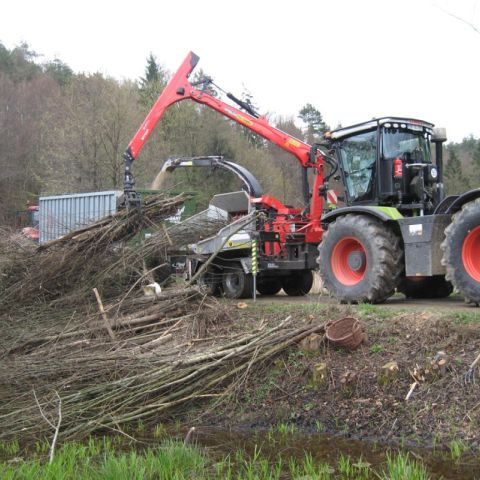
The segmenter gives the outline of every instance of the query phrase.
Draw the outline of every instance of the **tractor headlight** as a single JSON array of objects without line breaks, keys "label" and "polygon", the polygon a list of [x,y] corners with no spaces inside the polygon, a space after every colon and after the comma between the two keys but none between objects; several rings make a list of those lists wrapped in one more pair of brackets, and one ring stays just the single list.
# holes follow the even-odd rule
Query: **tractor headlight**
[{"label": "tractor headlight", "polygon": [[430,178],[435,181],[436,180],[438,179],[438,170],[437,168],[432,166],[430,169]]}]

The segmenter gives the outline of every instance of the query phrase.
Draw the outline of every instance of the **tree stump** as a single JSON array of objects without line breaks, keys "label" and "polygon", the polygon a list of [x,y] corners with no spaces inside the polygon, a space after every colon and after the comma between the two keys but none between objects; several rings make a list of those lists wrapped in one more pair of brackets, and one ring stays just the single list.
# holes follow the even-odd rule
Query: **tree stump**
[{"label": "tree stump", "polygon": [[325,387],[328,383],[328,368],[326,363],[316,363],[312,368],[312,373],[311,384],[312,388],[319,389]]},{"label": "tree stump", "polygon": [[377,376],[378,383],[382,386],[386,386],[390,384],[397,378],[399,371],[399,367],[397,361],[391,361],[382,366]]},{"label": "tree stump", "polygon": [[308,354],[315,353],[319,351],[323,341],[323,336],[315,333],[308,336],[301,340],[299,344],[299,348],[303,353]]},{"label": "tree stump", "polygon": [[427,361],[425,368],[425,373],[426,377],[430,379],[434,379],[442,377],[446,374],[447,370],[448,362],[448,358],[447,354],[443,351],[439,351],[432,360]]},{"label": "tree stump", "polygon": [[354,392],[357,383],[358,377],[358,373],[348,370],[341,374],[339,382],[340,384],[340,388],[342,395],[346,398],[351,398]]}]

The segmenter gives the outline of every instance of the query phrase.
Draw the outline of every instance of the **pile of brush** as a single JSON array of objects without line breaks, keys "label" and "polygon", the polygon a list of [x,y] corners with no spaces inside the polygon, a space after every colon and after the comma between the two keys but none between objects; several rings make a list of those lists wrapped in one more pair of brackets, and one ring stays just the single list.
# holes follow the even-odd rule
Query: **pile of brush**
[{"label": "pile of brush", "polygon": [[[179,413],[191,402],[207,398],[220,398],[243,382],[254,369],[289,346],[323,327],[295,323],[290,317],[280,324],[257,321],[243,314],[241,323],[236,323],[226,305],[204,294],[199,287],[177,284],[145,296],[142,287],[164,268],[167,279],[169,271],[167,251],[172,246],[184,245],[219,230],[219,221],[193,225],[169,225],[165,220],[176,212],[184,197],[152,197],[141,210],[124,210],[35,250],[12,255],[17,247],[7,244],[9,261],[2,272],[3,289],[0,293],[0,322],[4,330],[0,342],[0,439],[54,435],[62,440],[82,437],[100,429],[122,431],[124,425],[137,420],[148,422]],[[155,232],[149,239],[131,243],[145,226]]]},{"label": "pile of brush", "polygon": [[107,306],[104,312],[87,318],[83,324],[68,327],[54,335],[27,338],[13,346],[2,360],[0,379],[3,388],[0,410],[0,439],[24,436],[39,438],[57,433],[62,440],[80,438],[99,430],[122,432],[130,422],[141,421],[145,423],[163,421],[185,411],[189,404],[207,399],[220,399],[240,386],[254,370],[293,344],[324,327],[320,325],[295,324],[290,317],[280,323],[254,322],[248,329],[236,327],[225,306],[211,297],[206,297],[194,287],[161,293],[158,297],[138,299],[122,307],[114,319],[117,307]]}]

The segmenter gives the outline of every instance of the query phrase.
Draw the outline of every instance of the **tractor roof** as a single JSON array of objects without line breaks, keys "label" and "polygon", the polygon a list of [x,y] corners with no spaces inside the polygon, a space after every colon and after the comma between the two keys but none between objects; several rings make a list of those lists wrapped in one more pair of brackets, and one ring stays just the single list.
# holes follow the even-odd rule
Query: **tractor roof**
[{"label": "tractor roof", "polygon": [[375,129],[379,126],[385,126],[388,128],[398,128],[422,132],[432,133],[434,125],[432,123],[417,119],[398,117],[382,117],[380,118],[375,118],[371,120],[350,126],[337,129],[327,133],[328,137],[334,140],[338,140],[347,137],[351,135],[368,131]]}]

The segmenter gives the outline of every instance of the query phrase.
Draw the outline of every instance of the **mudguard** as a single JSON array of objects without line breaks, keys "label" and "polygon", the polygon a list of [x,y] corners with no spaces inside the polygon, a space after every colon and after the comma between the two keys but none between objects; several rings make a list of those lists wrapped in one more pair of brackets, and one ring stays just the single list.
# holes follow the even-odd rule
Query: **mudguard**
[{"label": "mudguard", "polygon": [[382,221],[397,221],[405,217],[394,207],[372,206],[352,206],[350,207],[344,207],[336,209],[322,216],[322,223],[326,224],[330,223],[338,217],[349,214],[364,214],[376,217]]},{"label": "mudguard", "polygon": [[[468,191],[460,195],[456,196],[450,196],[445,199],[436,209],[434,213],[436,214],[440,213],[453,214],[460,210],[463,205],[480,197],[480,188],[476,188]],[[445,205],[445,211],[441,211],[442,209],[442,205]]]}]

